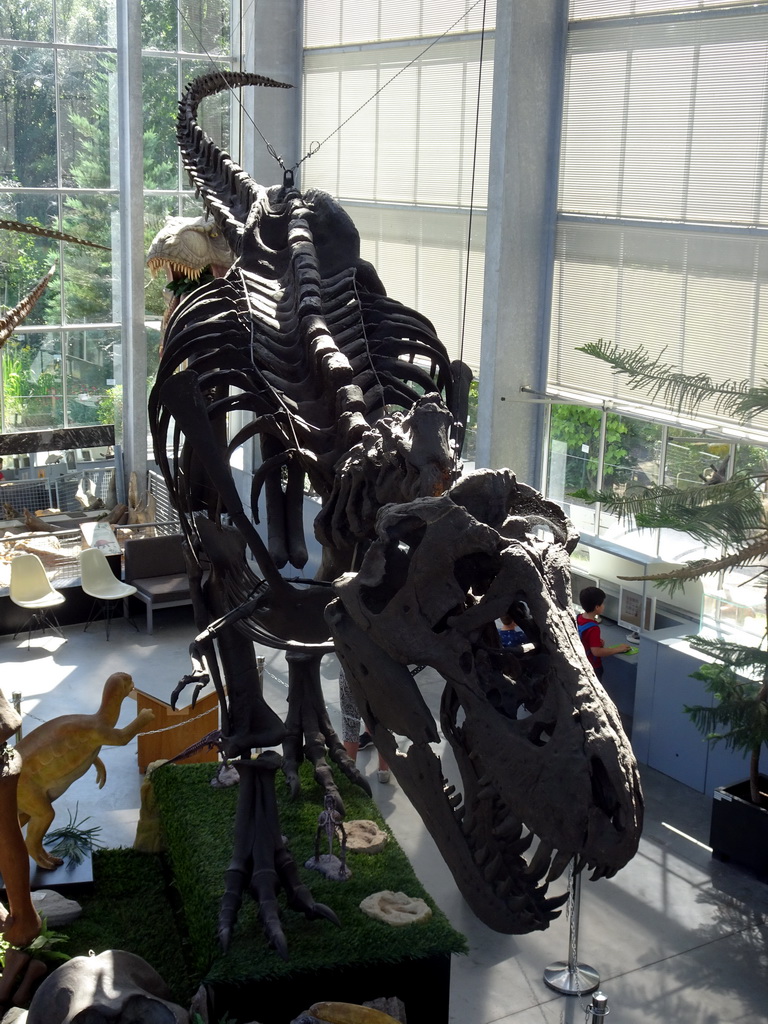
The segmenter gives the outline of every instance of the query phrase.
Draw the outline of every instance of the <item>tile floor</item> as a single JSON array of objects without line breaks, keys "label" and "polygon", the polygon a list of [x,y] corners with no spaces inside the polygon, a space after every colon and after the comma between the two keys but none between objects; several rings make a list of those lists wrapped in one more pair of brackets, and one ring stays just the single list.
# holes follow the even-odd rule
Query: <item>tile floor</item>
[{"label": "tile floor", "polygon": [[[613,1024],[726,1024],[757,1024],[768,1019],[768,887],[739,870],[712,860],[707,848],[709,799],[652,770],[643,769],[647,822],[638,855],[615,879],[582,884],[578,958],[598,970]],[[380,785],[375,778],[375,751],[360,754],[360,765],[371,780],[374,797],[428,891],[470,943],[469,955],[455,958],[452,970],[451,1024],[567,1024],[584,1021],[587,998],[561,996],[546,987],[541,977],[548,964],[568,959],[569,924],[564,914],[548,931],[525,936],[503,936],[489,930],[472,916],[456,889],[431,840],[396,784]],[[193,633],[188,609],[169,609],[157,615],[155,634],[135,633],[125,621],[115,620],[108,643],[101,625],[66,627],[67,643],[52,637],[33,639],[29,651],[24,637],[0,636],[0,682],[7,696],[20,692],[27,729],[58,714],[96,710],[105,678],[116,669],[131,672],[138,687],[164,699],[188,668],[187,647]],[[98,790],[93,773],[78,781],[57,803],[57,821],[66,820],[68,810],[103,826],[102,837],[109,846],[130,845],[134,838],[140,780],[135,740],[125,748],[105,747],[101,753],[109,775],[104,789]],[[283,654],[266,650],[265,690],[279,714],[286,709],[286,675]],[[326,658],[323,668],[324,687],[335,724],[339,722],[335,659]],[[438,680],[426,678],[421,688],[434,711],[440,698]],[[135,704],[126,700],[119,724],[125,725],[135,715]]]}]

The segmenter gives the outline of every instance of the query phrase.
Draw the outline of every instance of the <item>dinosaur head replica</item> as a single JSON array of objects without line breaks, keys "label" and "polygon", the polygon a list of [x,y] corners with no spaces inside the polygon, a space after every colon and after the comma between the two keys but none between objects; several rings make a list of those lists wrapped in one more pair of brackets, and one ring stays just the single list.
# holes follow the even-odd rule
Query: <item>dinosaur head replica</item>
[{"label": "dinosaur head replica", "polygon": [[216,223],[205,218],[168,217],[164,226],[154,237],[146,258],[147,267],[153,277],[164,272],[166,280],[164,295],[166,303],[162,326],[164,331],[171,316],[182,300],[191,291],[210,280],[223,277],[234,261],[234,256]]},{"label": "dinosaur head replica", "polygon": [[164,226],[154,237],[146,258],[147,267],[154,276],[163,269],[169,282],[185,278],[198,281],[203,272],[210,267],[213,277],[222,277],[232,264],[234,257],[217,226],[204,218],[169,217]]},{"label": "dinosaur head replica", "polygon": [[[520,933],[547,927],[565,897],[547,898],[547,888],[575,857],[578,867],[590,866],[593,879],[610,876],[627,863],[637,850],[642,825],[642,800],[636,764],[615,708],[589,667],[570,606],[568,554],[578,539],[561,510],[506,472],[481,471],[465,478],[441,498],[424,498],[380,511],[376,539],[359,570],[335,582],[336,600],[326,612],[349,683],[377,745],[429,829],[470,907],[488,926],[505,933]],[[445,680],[440,713],[442,730],[459,772],[450,782],[437,750],[440,736],[408,665],[432,666]],[[530,641],[521,649],[501,649],[494,621],[508,610]],[[396,737],[406,737],[411,744],[401,753]],[[549,536],[537,536],[535,527],[544,527]]]}]

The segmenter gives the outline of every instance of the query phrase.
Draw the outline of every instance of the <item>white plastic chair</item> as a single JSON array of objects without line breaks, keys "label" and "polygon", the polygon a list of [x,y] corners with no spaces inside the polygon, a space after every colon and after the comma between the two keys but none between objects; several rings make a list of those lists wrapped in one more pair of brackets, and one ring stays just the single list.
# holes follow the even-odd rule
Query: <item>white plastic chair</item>
[{"label": "white plastic chair", "polygon": [[12,560],[9,596],[12,602],[18,606],[32,612],[25,624],[16,631],[14,638],[25,628],[28,633],[28,648],[33,630],[39,628],[44,633],[47,626],[61,638],[66,639],[57,621],[52,609],[64,603],[65,597],[51,585],[41,559],[35,553],[19,553]]},{"label": "white plastic chair", "polygon": [[[111,619],[116,602],[123,600],[136,593],[136,588],[129,584],[124,583],[115,577],[104,553],[96,548],[86,548],[80,552],[79,559],[82,591],[95,599],[90,616],[84,627],[84,632],[101,611],[104,612],[106,639],[109,640]],[[134,629],[139,630],[133,620],[129,619]]]}]

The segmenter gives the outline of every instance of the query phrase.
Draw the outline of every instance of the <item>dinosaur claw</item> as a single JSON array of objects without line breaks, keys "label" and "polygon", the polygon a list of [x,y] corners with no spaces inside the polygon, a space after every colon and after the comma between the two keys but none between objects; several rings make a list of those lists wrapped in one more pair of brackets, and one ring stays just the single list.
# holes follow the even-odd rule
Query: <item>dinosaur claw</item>
[{"label": "dinosaur claw", "polygon": [[311,916],[315,918],[323,918],[329,921],[339,927],[341,927],[341,923],[333,910],[325,904],[319,903],[313,903],[311,910]]},{"label": "dinosaur claw", "polygon": [[218,939],[221,950],[225,953],[229,950],[230,942],[231,944],[232,931],[230,927],[219,927],[218,932]]},{"label": "dinosaur claw", "polygon": [[284,961],[289,961],[288,946],[282,930],[280,930],[279,934],[269,938],[269,944]]},{"label": "dinosaur claw", "polygon": [[369,783],[367,779],[359,770],[351,760],[347,760],[338,762],[339,766],[349,780],[363,790],[369,798],[372,798],[372,791]]},{"label": "dinosaur claw", "polygon": [[300,794],[300,780],[296,771],[289,769],[284,769],[285,777],[291,800],[296,800]]},{"label": "dinosaur claw", "polygon": [[276,899],[267,899],[260,902],[259,916],[265,936],[269,944],[283,960],[289,960],[287,941],[280,923],[278,905]]}]

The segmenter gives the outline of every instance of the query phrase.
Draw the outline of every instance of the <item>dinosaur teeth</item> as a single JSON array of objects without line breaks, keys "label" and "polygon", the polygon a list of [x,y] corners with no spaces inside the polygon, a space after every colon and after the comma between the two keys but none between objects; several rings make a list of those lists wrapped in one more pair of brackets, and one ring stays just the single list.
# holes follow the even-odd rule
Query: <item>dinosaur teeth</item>
[{"label": "dinosaur teeth", "polygon": [[[558,896],[545,899],[543,903],[544,908],[548,911],[552,911],[557,910],[567,902],[569,894],[567,890],[564,894]],[[552,915],[556,917],[560,915]]]},{"label": "dinosaur teeth", "polygon": [[495,891],[498,896],[503,899],[508,895],[512,888],[512,879],[508,877],[495,886]]},{"label": "dinosaur teeth", "polygon": [[492,835],[497,839],[516,838],[522,833],[522,824],[513,815],[508,815],[504,820],[493,828]]},{"label": "dinosaur teeth", "polygon": [[487,861],[490,855],[490,849],[485,845],[484,845],[475,850],[473,857],[476,864],[480,867]]},{"label": "dinosaur teeth", "polygon": [[530,863],[524,872],[526,877],[537,880],[542,879],[549,869],[553,851],[553,845],[541,840],[536,850]]},{"label": "dinosaur teeth", "polygon": [[529,904],[529,897],[524,895],[522,896],[516,896],[505,900],[507,907],[516,912],[517,913],[522,912]]},{"label": "dinosaur teeth", "polygon": [[551,882],[560,877],[563,872],[572,859],[572,855],[568,850],[556,852],[553,858],[547,877],[547,882]]},{"label": "dinosaur teeth", "polygon": [[450,806],[455,810],[462,804],[462,793],[456,793],[448,795],[448,801]]},{"label": "dinosaur teeth", "polygon": [[487,864],[483,870],[483,875],[486,881],[493,882],[498,876],[503,864],[502,857],[498,854],[496,854],[488,865]]},{"label": "dinosaur teeth", "polygon": [[535,837],[534,832],[528,832],[526,835],[522,836],[517,840],[508,844],[507,848],[509,855],[522,855],[529,849]]}]

